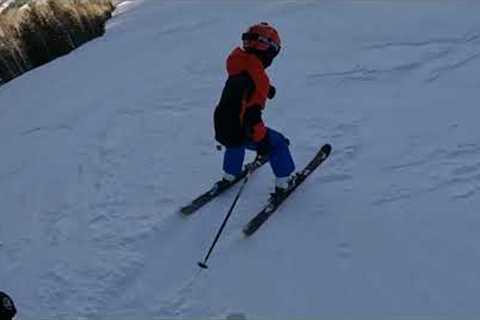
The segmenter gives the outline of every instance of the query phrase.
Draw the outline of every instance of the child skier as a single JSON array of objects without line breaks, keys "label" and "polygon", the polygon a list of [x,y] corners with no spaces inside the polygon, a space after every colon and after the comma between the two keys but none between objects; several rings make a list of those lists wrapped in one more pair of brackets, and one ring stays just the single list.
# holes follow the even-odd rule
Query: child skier
[{"label": "child skier", "polygon": [[267,98],[272,99],[275,95],[275,87],[271,85],[265,69],[269,67],[280,51],[281,43],[278,32],[266,21],[252,26],[242,35],[243,46],[235,48],[230,54],[227,59],[226,65],[228,77],[219,102],[214,114],[215,136],[216,140],[226,147],[223,164],[224,177],[216,185],[220,188],[236,178],[241,173],[245,155],[245,149],[256,151],[259,156],[268,158],[274,174],[276,178],[274,195],[279,195],[288,189],[292,181],[291,176],[295,167],[289,148],[289,141],[280,133],[270,128],[266,127],[262,119],[262,112],[265,107]]}]

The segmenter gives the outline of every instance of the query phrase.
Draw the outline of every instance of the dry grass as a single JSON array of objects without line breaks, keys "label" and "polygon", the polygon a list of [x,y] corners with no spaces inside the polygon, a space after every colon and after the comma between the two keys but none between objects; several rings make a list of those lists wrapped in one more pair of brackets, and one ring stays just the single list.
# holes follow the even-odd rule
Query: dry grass
[{"label": "dry grass", "polygon": [[58,57],[68,53],[91,39],[101,36],[105,33],[105,22],[111,17],[114,7],[110,0],[49,0],[45,2],[37,2],[29,7],[16,10],[8,10],[0,15],[0,85],[29,70],[44,64]]}]

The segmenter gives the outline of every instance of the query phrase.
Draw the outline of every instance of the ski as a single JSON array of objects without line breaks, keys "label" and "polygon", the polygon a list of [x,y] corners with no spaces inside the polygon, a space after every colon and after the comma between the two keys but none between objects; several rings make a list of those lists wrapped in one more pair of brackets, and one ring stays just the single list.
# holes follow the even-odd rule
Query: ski
[{"label": "ski", "polygon": [[220,188],[215,185],[209,190],[199,196],[190,203],[180,209],[180,213],[184,215],[190,215],[192,214],[204,206],[218,196],[228,190],[237,183],[242,180],[246,176],[249,171],[253,172],[265,164],[269,160],[266,158],[258,158],[251,162],[246,165],[245,166],[242,172],[236,179]]},{"label": "ski", "polygon": [[289,196],[292,193],[296,190],[296,188],[304,182],[308,176],[326,160],[330,154],[332,148],[330,144],[324,144],[312,160],[307,165],[304,169],[296,174],[293,185],[288,189],[282,197],[271,197],[267,205],[252,219],[247,223],[243,229],[243,233],[247,236],[250,236],[262,226],[267,220]]}]

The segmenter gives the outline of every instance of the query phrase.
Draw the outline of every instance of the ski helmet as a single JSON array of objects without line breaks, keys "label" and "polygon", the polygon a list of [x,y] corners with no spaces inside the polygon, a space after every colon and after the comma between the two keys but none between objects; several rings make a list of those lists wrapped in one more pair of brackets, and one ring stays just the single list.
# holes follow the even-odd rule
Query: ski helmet
[{"label": "ski helmet", "polygon": [[281,46],[281,42],[280,37],[276,29],[272,26],[266,22],[262,22],[249,27],[245,33],[242,34],[243,48],[247,51],[251,51],[265,55],[272,59],[280,52]]},{"label": "ski helmet", "polygon": [[16,314],[16,309],[12,299],[6,294],[5,293],[0,291],[0,319],[5,320],[9,320],[13,318]]}]

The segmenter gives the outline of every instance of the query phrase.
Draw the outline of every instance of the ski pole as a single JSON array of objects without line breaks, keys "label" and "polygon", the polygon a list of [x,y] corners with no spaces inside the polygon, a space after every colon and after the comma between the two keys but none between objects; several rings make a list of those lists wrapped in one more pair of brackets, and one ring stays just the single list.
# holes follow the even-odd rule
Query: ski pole
[{"label": "ski pole", "polygon": [[[217,233],[215,238],[206,256],[203,261],[204,262],[198,262],[198,266],[204,269],[208,269],[207,262],[226,225],[226,224],[230,217],[240,197],[252,171],[252,168],[248,168],[248,169],[247,173],[239,190],[221,226]],[[259,160],[258,156],[255,161]]]}]

